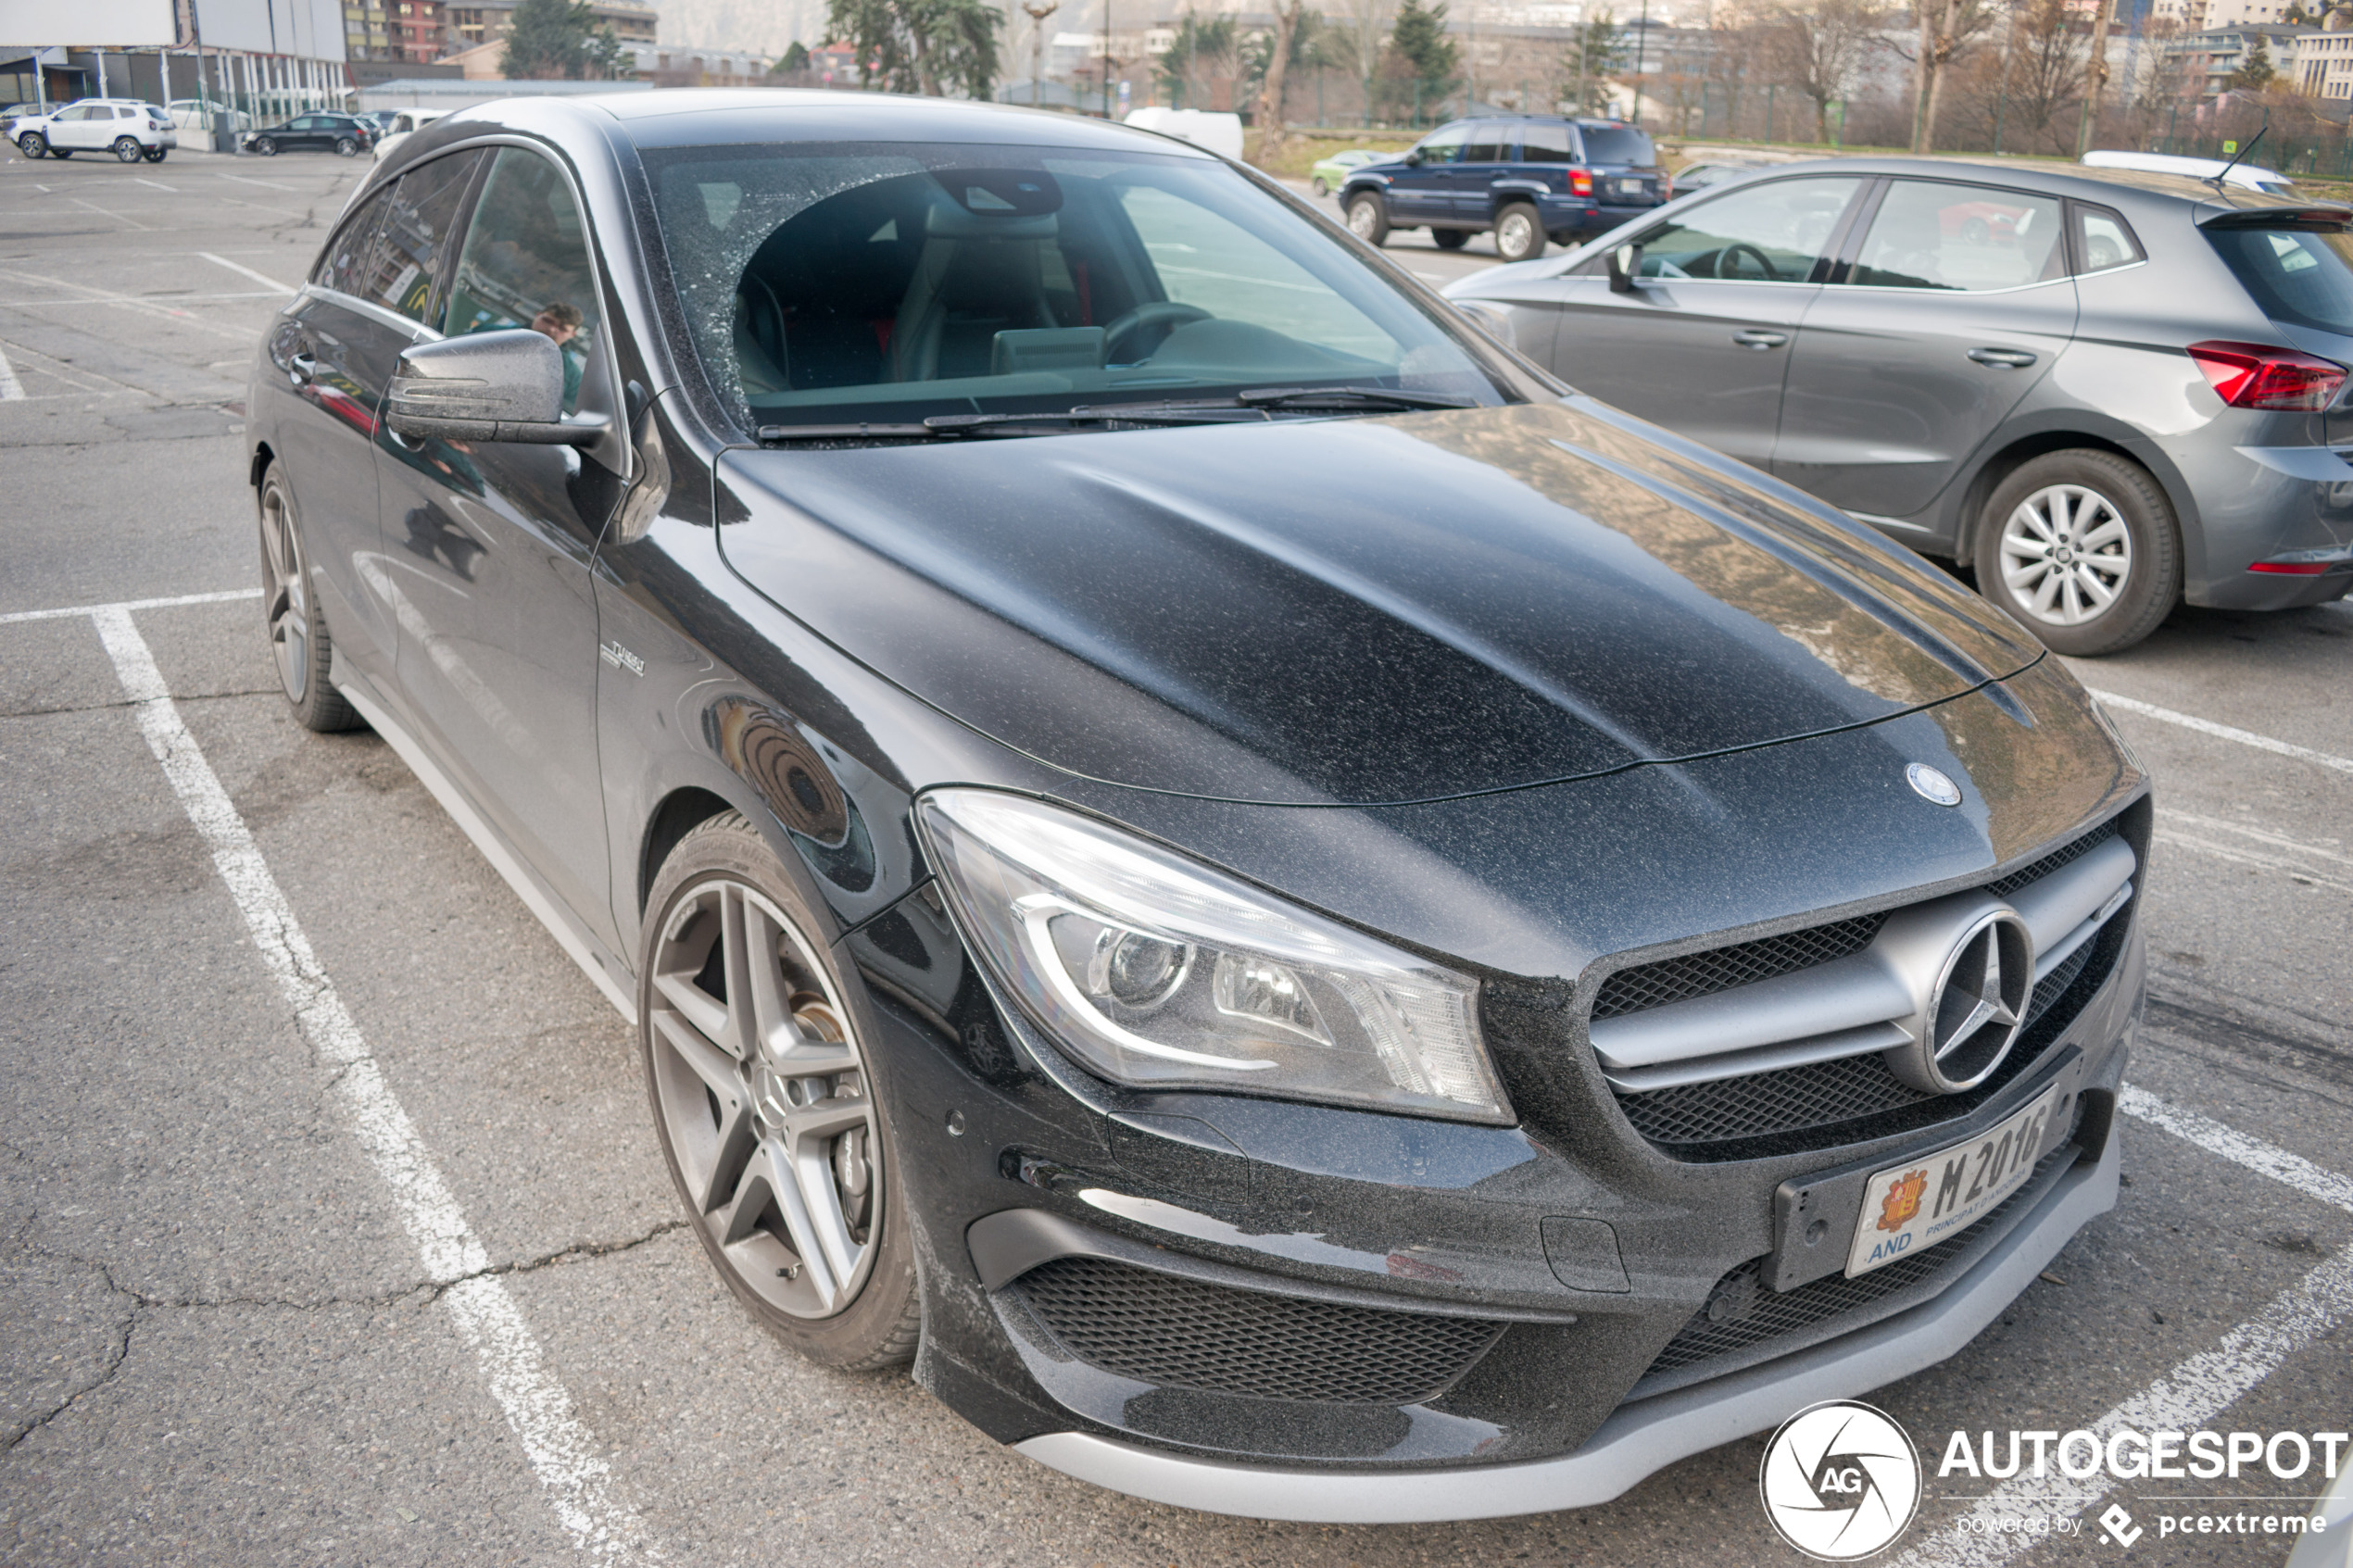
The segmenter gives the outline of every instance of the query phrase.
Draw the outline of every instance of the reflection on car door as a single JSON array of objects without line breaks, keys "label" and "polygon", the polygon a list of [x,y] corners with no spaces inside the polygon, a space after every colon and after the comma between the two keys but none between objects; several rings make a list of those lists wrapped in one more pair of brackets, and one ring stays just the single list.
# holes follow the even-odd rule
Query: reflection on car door
[{"label": "reflection on car door", "polygon": [[309,279],[310,287],[278,321],[267,345],[272,370],[261,379],[259,394],[276,407],[253,412],[276,433],[277,451],[297,509],[314,589],[335,635],[338,654],[374,678],[390,676],[395,646],[382,599],[367,590],[364,580],[378,549],[377,482],[372,450],[382,398],[396,355],[409,345],[407,323],[370,305],[366,291],[390,194],[374,196],[340,224]]},{"label": "reflection on car door", "polygon": [[1904,520],[1927,508],[1970,455],[2047,372],[2072,338],[2077,295],[2067,267],[2060,204],[2057,198],[1957,182],[1891,181],[1866,222],[1853,263],[1812,303],[1793,352],[1773,467],[1777,475],[1843,508],[1878,518]]},{"label": "reflection on car door", "polygon": [[[564,346],[567,409],[607,414],[617,429],[611,447],[598,454],[567,446],[388,437],[379,450],[386,574],[399,625],[398,682],[415,720],[474,803],[593,933],[614,941],[596,735],[598,628],[588,562],[623,488],[615,405],[588,233],[568,181],[549,159],[524,148],[499,147],[481,178],[458,257],[434,314],[446,334],[535,327]],[[430,201],[416,200],[387,226],[427,272],[441,243]]]},{"label": "reflection on car door", "polygon": [[1583,392],[1761,468],[1771,461],[1789,346],[1818,292],[1831,245],[1863,180],[1817,175],[1744,186],[1628,237],[1645,245],[1641,278],[1629,293],[1612,292],[1600,256],[1554,281],[1547,292],[1561,317],[1553,339],[1552,369]]}]

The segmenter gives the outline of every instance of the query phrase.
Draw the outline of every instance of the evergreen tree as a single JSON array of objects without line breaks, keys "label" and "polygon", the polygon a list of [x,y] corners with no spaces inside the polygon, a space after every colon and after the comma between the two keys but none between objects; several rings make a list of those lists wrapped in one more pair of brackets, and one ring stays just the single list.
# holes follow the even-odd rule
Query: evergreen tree
[{"label": "evergreen tree", "polygon": [[773,74],[788,74],[807,71],[810,68],[810,56],[807,47],[798,41],[793,41],[773,68]]},{"label": "evergreen tree", "polygon": [[2225,82],[2226,89],[2235,91],[2261,91],[2271,83],[2276,74],[2270,54],[2267,37],[2259,31],[2251,35],[2242,62],[2230,73]]},{"label": "evergreen tree", "polygon": [[569,0],[519,0],[512,14],[512,22],[501,60],[502,73],[510,79],[577,80],[589,73],[593,19],[588,6]]},{"label": "evergreen tree", "polygon": [[1444,94],[1453,84],[1459,49],[1445,32],[1448,6],[1443,1],[1426,7],[1421,0],[1402,0],[1391,31],[1390,47],[1409,69],[1410,78],[1419,82],[1424,97],[1433,99]]},{"label": "evergreen tree", "polygon": [[1576,113],[1600,112],[1609,107],[1608,80],[1631,65],[1633,51],[1628,30],[1615,22],[1611,12],[1604,8],[1590,15],[1572,40],[1565,47],[1558,65],[1565,83],[1560,98],[1573,103]]},{"label": "evergreen tree", "polygon": [[1005,17],[989,0],[829,0],[827,42],[847,44],[854,49],[863,82],[890,91],[944,96],[952,89],[972,99],[988,99],[1000,71],[998,33]]}]

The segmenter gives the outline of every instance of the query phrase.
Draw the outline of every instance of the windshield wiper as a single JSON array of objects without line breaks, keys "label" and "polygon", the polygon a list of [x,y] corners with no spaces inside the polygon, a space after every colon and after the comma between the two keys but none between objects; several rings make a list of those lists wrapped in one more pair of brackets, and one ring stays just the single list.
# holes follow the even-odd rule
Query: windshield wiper
[{"label": "windshield wiper", "polygon": [[1260,410],[1237,404],[1199,404],[1140,403],[1075,408],[1067,411],[940,415],[912,422],[761,426],[756,434],[762,443],[878,440],[925,440],[1018,435],[1023,433],[1114,428],[1123,425],[1226,423],[1267,418]]},{"label": "windshield wiper", "polygon": [[1388,408],[1398,409],[1449,409],[1477,407],[1476,399],[1457,395],[1372,386],[1353,385],[1322,386],[1305,385],[1251,389],[1236,395],[1235,403],[1244,407],[1269,408],[1296,408],[1324,407],[1353,408]]}]

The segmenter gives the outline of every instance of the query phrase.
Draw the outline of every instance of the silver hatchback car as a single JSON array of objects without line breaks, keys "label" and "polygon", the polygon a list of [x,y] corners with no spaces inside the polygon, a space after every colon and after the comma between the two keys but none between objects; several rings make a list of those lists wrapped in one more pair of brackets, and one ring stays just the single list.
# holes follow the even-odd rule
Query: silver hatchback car
[{"label": "silver hatchback car", "polygon": [[2169,175],[2085,168],[2046,171],[1989,161],[1859,158],[1811,162],[1695,194],[1561,257],[1500,268],[1455,282],[1448,295],[1501,308],[1519,349],[1582,391],[1758,467],[1931,555],[1974,568],[1981,590],[2064,654],[2108,654],[2138,643],[2179,603],[2252,609],[2296,608],[2342,597],[2353,584],[2353,209]]}]

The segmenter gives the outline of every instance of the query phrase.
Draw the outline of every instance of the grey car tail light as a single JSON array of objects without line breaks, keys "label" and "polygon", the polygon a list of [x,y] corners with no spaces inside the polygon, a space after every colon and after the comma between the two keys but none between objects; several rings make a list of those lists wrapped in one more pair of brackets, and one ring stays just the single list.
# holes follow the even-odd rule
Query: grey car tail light
[{"label": "grey car tail light", "polygon": [[[1641,1130],[1658,1142],[1701,1141],[1841,1121],[1936,1095],[1962,1093],[1988,1081],[2026,1030],[2084,969],[2095,936],[2130,901],[2138,858],[2112,826],[2106,826],[1989,886],[1895,910],[1622,971],[1605,980],[1594,1007],[1589,1034],[1604,1075]],[[1652,1097],[1672,1090],[1684,1113],[1668,1124],[1644,1124]],[[1818,1103],[1772,1105],[1795,1094]]]}]

